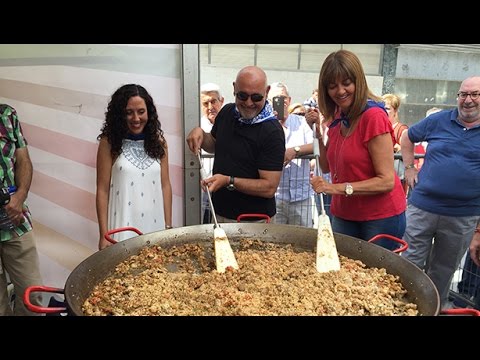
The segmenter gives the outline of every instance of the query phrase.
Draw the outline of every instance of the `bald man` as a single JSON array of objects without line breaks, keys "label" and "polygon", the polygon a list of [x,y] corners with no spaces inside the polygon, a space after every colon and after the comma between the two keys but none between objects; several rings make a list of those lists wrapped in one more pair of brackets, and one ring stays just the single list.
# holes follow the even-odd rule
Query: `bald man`
[{"label": "bald man", "polygon": [[239,71],[233,86],[235,102],[226,105],[220,110],[210,133],[206,133],[199,127],[194,128],[187,137],[187,143],[191,151],[196,154],[202,149],[215,155],[213,170],[213,175],[202,182],[212,193],[212,198],[218,222],[236,222],[239,215],[249,213],[259,213],[274,217],[276,213],[275,194],[282,173],[285,150],[285,137],[284,132],[271,107],[267,100],[269,89],[266,73],[260,68],[255,66],[247,66]]}]

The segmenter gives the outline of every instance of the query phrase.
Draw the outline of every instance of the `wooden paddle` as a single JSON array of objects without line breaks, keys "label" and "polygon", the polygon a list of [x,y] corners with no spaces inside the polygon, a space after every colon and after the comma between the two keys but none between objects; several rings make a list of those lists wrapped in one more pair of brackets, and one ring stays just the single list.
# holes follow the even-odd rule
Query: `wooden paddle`
[{"label": "wooden paddle", "polygon": [[[217,221],[216,215],[208,186],[205,186],[208,197],[209,202],[214,221],[214,248],[216,263],[217,272],[224,273],[227,268],[238,269],[238,264],[235,257],[224,229],[221,228]],[[201,179],[203,180],[208,177],[203,165],[201,158],[200,153],[197,153],[200,164],[200,169]]]},{"label": "wooden paddle", "polygon": [[[323,192],[317,195],[320,197],[321,209],[321,213],[318,220],[318,228],[316,250],[316,268],[318,272],[338,271],[340,268],[340,263],[336,247],[334,236],[329,217],[326,214],[324,206]],[[322,175],[321,173],[319,160],[320,152],[319,142],[321,139],[317,138],[315,126],[314,122],[313,127],[314,138],[313,147],[316,163],[316,171],[318,176]]]}]

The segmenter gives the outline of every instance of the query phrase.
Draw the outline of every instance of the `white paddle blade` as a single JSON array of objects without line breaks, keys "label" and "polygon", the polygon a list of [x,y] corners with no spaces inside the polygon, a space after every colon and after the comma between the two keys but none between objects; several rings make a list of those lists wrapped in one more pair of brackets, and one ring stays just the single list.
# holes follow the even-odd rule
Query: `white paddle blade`
[{"label": "white paddle blade", "polygon": [[232,249],[230,245],[229,241],[224,230],[217,226],[214,230],[214,246],[216,262],[216,268],[219,273],[224,273],[228,267],[235,269],[239,268]]},{"label": "white paddle blade", "polygon": [[327,215],[320,215],[318,222],[317,247],[316,256],[316,267],[317,271],[321,273],[331,271],[336,271],[340,270],[340,263],[337,251],[334,237],[329,218]]},{"label": "white paddle blade", "polygon": [[203,180],[207,178],[208,178],[208,174],[207,174],[205,169],[202,166],[200,169],[201,179]]},{"label": "white paddle blade", "polygon": [[314,139],[313,144],[313,152],[314,156],[320,156],[320,152],[319,141],[316,139]]}]

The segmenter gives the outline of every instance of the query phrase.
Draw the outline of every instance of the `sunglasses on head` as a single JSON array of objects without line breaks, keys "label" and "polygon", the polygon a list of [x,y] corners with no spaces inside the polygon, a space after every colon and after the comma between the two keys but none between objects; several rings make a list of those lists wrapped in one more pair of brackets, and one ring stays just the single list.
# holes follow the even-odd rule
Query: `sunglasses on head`
[{"label": "sunglasses on head", "polygon": [[253,102],[259,102],[263,100],[264,96],[260,94],[256,93],[252,94],[248,94],[244,92],[240,91],[235,94],[236,98],[242,101],[247,101],[249,97],[250,97]]}]

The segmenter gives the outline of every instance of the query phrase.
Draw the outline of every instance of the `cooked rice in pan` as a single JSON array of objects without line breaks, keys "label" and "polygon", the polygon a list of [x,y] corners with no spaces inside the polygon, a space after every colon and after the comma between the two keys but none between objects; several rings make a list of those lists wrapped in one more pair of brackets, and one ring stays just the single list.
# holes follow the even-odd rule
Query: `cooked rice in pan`
[{"label": "cooked rice in pan", "polygon": [[406,301],[406,293],[397,276],[387,274],[385,269],[368,268],[360,261],[340,256],[341,270],[337,272],[317,273],[315,266],[315,252],[295,250],[292,246],[248,240],[243,240],[235,253],[240,269],[220,274],[215,269],[214,259],[205,257],[205,248],[197,244],[188,244],[165,249],[158,245],[143,248],[139,254],[131,257],[119,264],[112,275],[96,286],[82,306],[85,315],[230,315],[271,315],[418,315],[417,305]]}]

